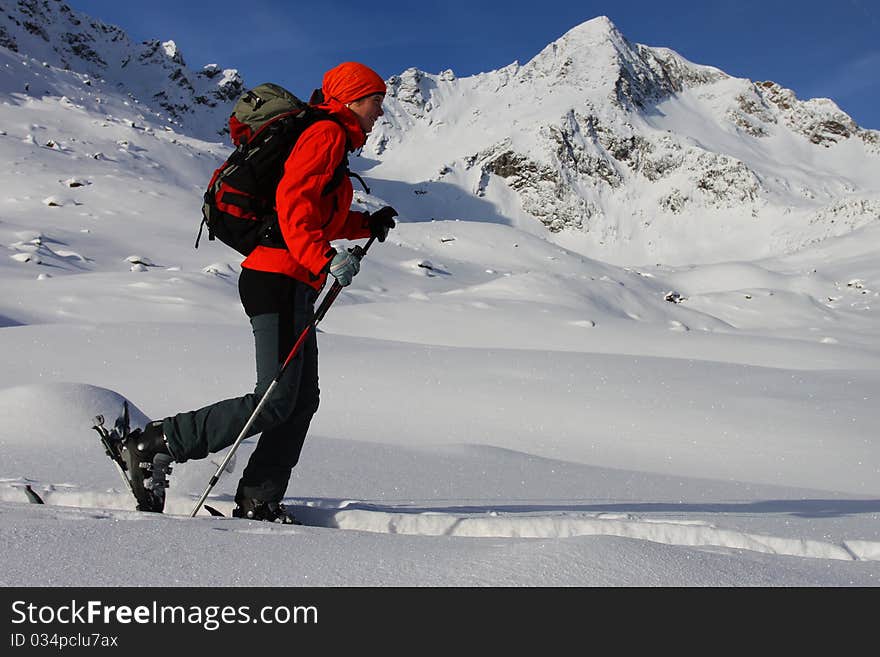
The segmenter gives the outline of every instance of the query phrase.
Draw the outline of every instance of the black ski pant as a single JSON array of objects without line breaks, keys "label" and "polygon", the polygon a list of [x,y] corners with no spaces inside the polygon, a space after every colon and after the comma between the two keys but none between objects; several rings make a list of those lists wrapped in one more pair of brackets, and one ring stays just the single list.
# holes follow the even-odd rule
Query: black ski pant
[{"label": "black ski pant", "polygon": [[[257,382],[253,393],[221,401],[197,410],[181,413],[164,419],[163,427],[173,459],[178,462],[201,458],[230,446],[234,442],[278,372],[300,334],[314,319],[314,305],[318,292],[304,283],[280,274],[243,269],[239,281],[240,298],[252,325],[255,343]],[[242,475],[235,499],[251,498],[267,502],[280,501],[284,496],[293,467],[297,464],[311,420],[319,405],[317,338],[312,330],[298,354],[287,367],[283,376],[252,425],[248,435],[262,434]]]}]

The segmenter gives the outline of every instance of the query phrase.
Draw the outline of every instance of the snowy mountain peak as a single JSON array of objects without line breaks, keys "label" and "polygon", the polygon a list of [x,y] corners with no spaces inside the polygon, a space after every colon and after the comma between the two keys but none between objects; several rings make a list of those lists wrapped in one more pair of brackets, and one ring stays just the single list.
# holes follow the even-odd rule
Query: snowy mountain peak
[{"label": "snowy mountain peak", "polygon": [[589,60],[594,54],[596,49],[608,47],[621,51],[629,49],[631,46],[614,24],[607,16],[599,16],[575,26],[545,48],[543,52],[550,50],[564,52],[572,56],[585,55]]},{"label": "snowy mountain peak", "polygon": [[[860,129],[831,99],[801,100],[779,84],[733,78],[715,67],[692,63],[671,49],[631,43],[607,17],[601,16],[573,27],[521,66],[517,61],[488,73],[459,78],[451,69],[433,75],[412,67],[389,79],[384,118],[371,133],[360,162],[368,175],[412,186],[412,195],[387,199],[413,217],[459,218],[477,213],[546,235],[586,255],[619,262],[707,262],[732,257],[758,257],[792,251],[877,221],[880,204],[880,132]],[[115,95],[127,121],[171,123],[181,132],[216,142],[225,129],[231,105],[244,89],[238,72],[212,63],[197,71],[189,69],[176,42],[156,39],[135,45],[122,30],[75,12],[59,0],[0,0],[0,41],[10,62],[0,77],[0,91],[25,93],[31,99],[89,97],[99,113],[108,113],[107,96]],[[761,239],[742,240],[743,221],[757,221]]]},{"label": "snowy mountain peak", "polygon": [[607,17],[599,17],[576,26],[548,45],[523,67],[520,74],[524,79],[545,78],[552,83],[562,82],[587,87],[607,86],[614,83],[619,62],[634,58],[631,46]]},{"label": "snowy mountain peak", "polygon": [[95,79],[102,79],[165,116],[167,120],[193,135],[216,140],[224,131],[231,103],[243,91],[243,82],[235,69],[226,69],[220,74],[216,65],[199,72],[188,70],[181,51],[173,41],[150,40],[139,44],[132,42],[123,30],[74,11],[61,0],[1,0],[0,5],[0,46],[54,67],[84,73]]},{"label": "snowy mountain peak", "polygon": [[[798,100],[793,92],[774,83],[733,78],[716,67],[692,63],[671,49],[631,43],[606,16],[573,27],[521,67],[518,63],[467,78],[456,78],[450,71],[435,75],[411,68],[390,79],[385,119],[373,130],[364,152],[376,159],[373,176],[408,181],[416,193],[406,210],[421,217],[432,196],[449,197],[449,185],[484,202],[521,227],[539,222],[567,246],[593,257],[631,262],[703,262],[732,257],[760,257],[795,250],[878,220],[880,201],[880,132],[863,129],[828,99]],[[748,243],[741,239],[743,221],[758,221],[763,237]],[[463,203],[448,203],[440,216],[463,216]]]},{"label": "snowy mountain peak", "polygon": [[584,92],[597,91],[601,100],[609,99],[615,104],[626,107],[641,109],[689,86],[698,85],[725,77],[724,73],[714,68],[697,66],[685,60],[671,50],[653,49],[630,42],[607,17],[601,16],[578,25],[550,44],[524,66],[520,74],[524,79],[543,78],[551,85],[563,84]]},{"label": "snowy mountain peak", "polygon": [[634,48],[607,16],[599,16],[577,25],[570,29],[557,39],[549,44],[542,53],[549,51],[560,52],[573,56],[585,56],[588,60],[594,56],[597,49],[609,48],[622,52]]},{"label": "snowy mountain peak", "polygon": [[631,51],[635,48],[618,29],[612,21],[606,16],[599,16],[575,26],[563,34],[560,38],[548,45],[547,49],[554,49],[567,52],[573,55],[586,55],[588,59],[595,54],[596,49],[610,48],[622,54]]}]

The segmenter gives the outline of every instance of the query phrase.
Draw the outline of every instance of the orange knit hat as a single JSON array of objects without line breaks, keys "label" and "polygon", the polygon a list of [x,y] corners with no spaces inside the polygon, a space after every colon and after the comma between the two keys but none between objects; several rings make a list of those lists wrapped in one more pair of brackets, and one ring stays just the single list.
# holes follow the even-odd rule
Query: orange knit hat
[{"label": "orange knit hat", "polygon": [[340,102],[346,104],[373,94],[386,94],[386,86],[382,78],[374,71],[365,65],[354,62],[345,62],[326,72],[323,78],[322,89],[325,98],[334,98]]}]

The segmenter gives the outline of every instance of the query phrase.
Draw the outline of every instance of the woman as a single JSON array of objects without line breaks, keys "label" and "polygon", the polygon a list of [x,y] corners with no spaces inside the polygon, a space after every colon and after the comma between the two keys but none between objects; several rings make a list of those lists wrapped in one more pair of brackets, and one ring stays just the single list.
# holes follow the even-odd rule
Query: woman
[{"label": "woman", "polygon": [[[257,380],[255,392],[149,423],[143,430],[135,430],[124,444],[123,452],[140,510],[161,512],[164,507],[164,464],[170,458],[179,463],[207,456],[232,444],[254,410],[302,331],[313,322],[314,304],[329,272],[345,287],[359,271],[359,259],[345,249],[337,253],[330,245],[330,240],[374,237],[383,242],[395,224],[396,210],[387,206],[372,214],[349,210],[354,193],[349,177],[338,175],[348,152],[361,148],[380,115],[387,86],[377,73],[360,63],[346,62],[325,73],[320,94],[312,101],[330,120],[317,120],[300,135],[285,164],[283,175],[276,192],[276,208],[284,244],[280,246],[259,246],[243,261],[239,284],[240,298],[254,330]],[[297,463],[312,418],[319,405],[317,336],[312,330],[299,353],[291,362],[272,395],[253,423],[250,434],[262,433],[238,484],[234,517],[289,523],[295,522],[281,503],[293,468]]]}]

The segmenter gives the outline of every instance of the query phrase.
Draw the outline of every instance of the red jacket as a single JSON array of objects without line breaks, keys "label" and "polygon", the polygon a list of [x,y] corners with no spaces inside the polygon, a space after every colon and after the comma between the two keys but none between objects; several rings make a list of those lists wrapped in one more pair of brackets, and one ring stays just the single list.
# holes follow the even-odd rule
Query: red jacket
[{"label": "red jacket", "polygon": [[336,100],[331,99],[318,107],[332,115],[337,120],[321,120],[308,127],[298,139],[285,164],[283,175],[276,192],[276,206],[280,228],[287,248],[258,247],[242,262],[242,267],[260,271],[282,273],[319,289],[325,282],[328,265],[334,254],[330,241],[340,239],[356,240],[371,237],[366,213],[349,210],[353,195],[351,180],[347,175],[327,196],[323,192],[348,151],[363,147],[366,137],[355,114]]}]

